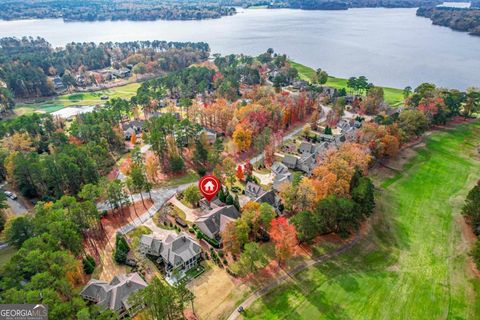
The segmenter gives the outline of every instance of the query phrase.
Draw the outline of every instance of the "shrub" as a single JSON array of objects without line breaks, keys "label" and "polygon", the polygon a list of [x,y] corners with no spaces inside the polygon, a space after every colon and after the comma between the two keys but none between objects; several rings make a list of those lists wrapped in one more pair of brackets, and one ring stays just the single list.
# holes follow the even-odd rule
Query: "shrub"
[{"label": "shrub", "polygon": [[84,273],[88,275],[93,273],[94,270],[96,265],[94,258],[89,255],[88,255],[82,259],[83,269]]},{"label": "shrub", "polygon": [[480,269],[480,240],[477,240],[474,245],[472,249],[470,254],[472,257],[478,269]]},{"label": "shrub", "polygon": [[115,261],[120,264],[124,264],[126,261],[128,253],[130,250],[128,244],[123,236],[119,234],[117,234],[115,247],[114,258]]},{"label": "shrub", "polygon": [[2,212],[4,211],[0,212],[0,232],[2,232],[4,230],[6,221],[6,217],[4,212]]}]

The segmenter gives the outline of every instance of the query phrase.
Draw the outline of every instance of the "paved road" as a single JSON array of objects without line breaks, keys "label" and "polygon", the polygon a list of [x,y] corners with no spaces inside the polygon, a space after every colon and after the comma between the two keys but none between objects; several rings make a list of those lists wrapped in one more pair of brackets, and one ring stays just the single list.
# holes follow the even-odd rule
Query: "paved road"
[{"label": "paved road", "polygon": [[300,265],[289,272],[271,281],[255,291],[240,304],[238,305],[228,318],[228,320],[234,320],[238,319],[241,315],[238,311],[238,307],[242,306],[245,310],[246,309],[251,306],[257,300],[282,284],[288,281],[293,281],[292,278],[294,275],[304,270],[319,264],[323,263],[332,258],[348,250],[359,241],[361,237],[359,232],[357,233],[353,240],[330,253],[322,255],[317,258]]},{"label": "paved road", "polygon": [[24,214],[29,210],[18,200],[13,200],[7,197],[7,203],[10,208],[15,215],[20,215]]},{"label": "paved road", "polygon": [[[176,187],[166,188],[153,189],[151,193],[153,204],[148,211],[138,217],[131,222],[120,228],[118,230],[120,233],[125,234],[138,226],[143,224],[153,217],[154,214],[174,195],[178,192],[183,190],[192,183],[188,183]],[[107,201],[97,204],[97,207],[100,211],[112,209]],[[134,194],[132,199],[136,202],[141,200],[140,194]],[[146,199],[149,198],[148,193],[143,193],[143,197]]]}]

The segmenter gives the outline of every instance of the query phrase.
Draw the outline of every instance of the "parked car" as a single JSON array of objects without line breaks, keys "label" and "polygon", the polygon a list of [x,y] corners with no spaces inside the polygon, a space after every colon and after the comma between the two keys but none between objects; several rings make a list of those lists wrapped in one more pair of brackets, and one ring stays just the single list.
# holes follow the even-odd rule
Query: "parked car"
[{"label": "parked car", "polygon": [[4,191],[4,193],[5,195],[13,200],[16,200],[17,198],[16,194],[12,192],[8,191]]}]

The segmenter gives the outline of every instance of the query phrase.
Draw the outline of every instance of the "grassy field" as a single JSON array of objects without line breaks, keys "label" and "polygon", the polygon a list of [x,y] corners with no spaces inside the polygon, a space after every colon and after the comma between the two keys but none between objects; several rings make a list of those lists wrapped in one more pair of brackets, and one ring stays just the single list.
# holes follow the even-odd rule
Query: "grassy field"
[{"label": "grassy field", "polygon": [[82,106],[89,105],[104,104],[106,100],[101,100],[102,96],[106,95],[110,98],[123,98],[128,99],[135,95],[141,83],[133,83],[109,89],[92,92],[78,93],[69,94],[47,99],[39,99],[30,103],[20,103],[16,105],[15,112],[20,115],[32,113],[36,111],[51,113],[69,106]]},{"label": "grassy field", "polygon": [[448,132],[436,133],[429,137],[425,148],[421,148],[403,167],[402,174],[391,174],[392,178],[376,181],[377,186],[382,185],[377,195],[377,207],[369,233],[354,247],[347,252],[323,264],[299,273],[294,282],[283,285],[252,305],[246,312],[246,319],[476,319],[480,319],[480,305],[477,300],[480,293],[480,281],[473,274],[468,264],[469,241],[462,237],[462,220],[459,210],[468,191],[480,176],[480,160],[476,148],[480,142],[480,122],[460,126]]},{"label": "grassy field", "polygon": [[[403,102],[403,91],[400,89],[385,87],[381,87],[384,89],[384,93],[386,102],[392,106],[396,106]],[[315,75],[315,71],[314,69],[296,62],[290,61],[290,64],[298,70],[300,78],[311,82]],[[334,76],[330,76],[327,81],[326,85],[335,88],[347,88],[347,79],[332,77]]]},{"label": "grassy field", "polygon": [[4,266],[17,251],[17,249],[13,247],[10,246],[2,249],[0,249],[0,268]]}]

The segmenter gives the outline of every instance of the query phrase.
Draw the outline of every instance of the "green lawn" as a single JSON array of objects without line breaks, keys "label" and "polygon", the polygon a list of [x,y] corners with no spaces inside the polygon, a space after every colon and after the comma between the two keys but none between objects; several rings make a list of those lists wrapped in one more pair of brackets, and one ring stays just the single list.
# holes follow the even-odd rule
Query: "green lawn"
[{"label": "green lawn", "polygon": [[57,111],[66,107],[75,105],[78,106],[104,104],[106,100],[101,100],[102,95],[106,95],[110,98],[123,98],[128,99],[135,95],[141,83],[133,83],[109,89],[92,92],[76,93],[69,94],[47,99],[39,99],[30,103],[18,103],[15,108],[17,113],[23,114],[28,113],[32,113],[36,110],[49,113]]},{"label": "green lawn", "polygon": [[141,236],[146,234],[150,234],[152,233],[151,229],[146,226],[141,225],[141,226],[138,227],[134,229],[127,233],[128,238],[131,240],[131,245],[134,249],[138,248],[140,241]]},{"label": "green lawn", "polygon": [[295,282],[281,286],[251,306],[246,313],[246,319],[469,319],[480,319],[480,305],[478,301],[480,281],[473,276],[467,264],[468,246],[461,236],[460,209],[466,194],[480,176],[480,161],[476,147],[480,142],[480,122],[460,126],[451,131],[433,134],[427,141],[427,146],[405,165],[403,174],[392,182],[384,184],[377,196],[377,206],[372,229],[365,238],[347,252],[321,265],[309,269],[295,276]]},{"label": "green lawn", "polygon": [[[384,89],[385,101],[392,106],[396,106],[403,102],[403,90],[399,89],[386,87],[381,87]],[[298,70],[300,78],[311,82],[315,75],[315,71],[314,69],[296,62],[290,61],[291,65]],[[325,85],[338,89],[343,88],[347,88],[347,79],[332,77],[331,75]]]}]

